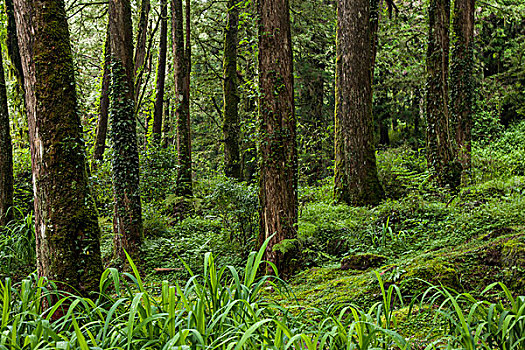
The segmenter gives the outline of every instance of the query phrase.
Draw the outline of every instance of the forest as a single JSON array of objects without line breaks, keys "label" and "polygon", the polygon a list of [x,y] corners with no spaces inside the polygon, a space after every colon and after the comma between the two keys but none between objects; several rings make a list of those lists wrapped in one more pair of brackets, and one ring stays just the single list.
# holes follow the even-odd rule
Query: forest
[{"label": "forest", "polygon": [[163,349],[167,350],[338,349],[484,349],[525,350],[525,1],[515,0],[3,0],[0,17],[0,350],[45,349]]}]

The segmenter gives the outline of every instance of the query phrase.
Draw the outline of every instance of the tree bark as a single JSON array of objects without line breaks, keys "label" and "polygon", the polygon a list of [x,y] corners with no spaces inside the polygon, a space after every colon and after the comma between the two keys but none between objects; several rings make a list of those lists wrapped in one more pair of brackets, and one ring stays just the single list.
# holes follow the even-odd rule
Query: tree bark
[{"label": "tree bark", "polygon": [[237,67],[238,26],[239,18],[238,0],[229,0],[227,5],[228,9],[227,21],[224,45],[223,78],[223,113],[224,117],[223,124],[224,150],[225,175],[238,180],[242,179],[242,170],[240,158],[239,144],[240,126],[238,110],[238,106],[240,98],[238,90]]},{"label": "tree bark", "polygon": [[473,74],[474,66],[473,48],[474,44],[474,22],[475,0],[456,0],[454,3],[454,18],[453,23],[454,37],[454,44],[452,53],[451,76],[451,108],[453,123],[455,127],[455,135],[457,158],[462,166],[463,172],[469,172],[471,165],[471,137],[475,82]]},{"label": "tree bark", "polygon": [[15,14],[25,85],[25,94],[29,128],[34,192],[35,225],[38,274],[52,280],[61,281],[60,288],[67,291],[85,293],[98,290],[102,266],[99,244],[100,233],[95,205],[89,191],[85,153],[85,146],[82,140],[82,130],[78,109],[74,75],[74,69],[64,2],[60,0],[14,0]]},{"label": "tree bark", "polygon": [[100,100],[99,113],[96,132],[95,145],[93,156],[93,162],[92,166],[96,166],[96,162],[99,162],[103,160],[103,156],[106,148],[106,141],[108,124],[109,106],[109,94],[111,75],[111,54],[109,21],[108,23],[104,49],[104,64]]},{"label": "tree bark", "polygon": [[[259,106],[260,140],[260,190],[259,194],[260,206],[260,242],[274,234],[266,249],[264,259],[275,264],[280,274],[285,277],[290,276],[294,269],[294,254],[297,250],[287,244],[297,237],[297,162],[296,139],[296,123],[294,109],[293,65],[288,0],[258,0],[259,28],[259,85],[260,89]],[[280,249],[274,249],[278,243]]]},{"label": "tree bark", "polygon": [[440,185],[448,185],[453,189],[459,185],[460,173],[454,159],[453,139],[450,133],[450,116],[448,106],[448,85],[450,6],[450,0],[431,0],[429,7],[429,34],[426,65],[427,69],[427,157],[428,167],[434,170]]},{"label": "tree bark", "polygon": [[18,83],[23,90],[24,82],[23,71],[22,67],[22,63],[18,41],[17,34],[16,24],[14,12],[14,7],[13,0],[5,0],[5,7],[7,18],[7,34],[6,43],[8,54],[13,65],[15,73],[16,78]]},{"label": "tree bark", "polygon": [[7,94],[2,56],[0,53],[0,226],[3,226],[13,219],[13,212],[12,208],[13,204],[13,182],[13,165],[12,144],[10,130],[8,107]]},{"label": "tree bark", "polygon": [[115,201],[114,232],[114,256],[126,264],[125,250],[138,265],[140,258],[139,253],[143,238],[143,234],[139,185],[139,160],[136,129],[136,122],[134,114],[134,84],[131,8],[129,0],[110,0],[109,7],[111,59],[112,73],[110,104],[111,129],[110,134],[112,145],[113,186]]},{"label": "tree bark", "polygon": [[165,84],[166,68],[167,46],[167,0],[161,0],[161,25],[160,34],[159,55],[157,69],[156,96],[154,109],[153,136],[154,141],[158,144],[161,138],[164,106]]},{"label": "tree bark", "polygon": [[142,0],[141,7],[140,17],[138,27],[138,31],[137,36],[135,53],[134,58],[134,71],[133,69],[135,80],[135,95],[134,93],[135,102],[138,102],[141,88],[142,82],[143,71],[145,67],[146,49],[147,36],[148,26],[148,21],[150,9],[150,0]]},{"label": "tree bark", "polygon": [[336,79],[335,151],[335,197],[337,201],[343,201],[351,205],[376,205],[386,196],[378,180],[374,144],[374,130],[372,114],[372,91],[371,87],[372,71],[372,41],[370,19],[370,0],[338,0],[338,7]]},{"label": "tree bark", "polygon": [[[177,121],[177,141],[178,161],[179,167],[177,173],[176,195],[181,197],[188,198],[192,197],[193,192],[192,187],[191,131],[189,100],[190,92],[191,57],[190,34],[190,0],[186,0],[185,9],[186,32],[184,39],[183,23],[184,16],[182,4],[182,0],[172,0],[172,27],[173,45],[174,73],[175,77],[174,81],[175,97],[175,114]],[[182,214],[188,210],[187,205],[183,205],[175,211],[177,211]]]}]

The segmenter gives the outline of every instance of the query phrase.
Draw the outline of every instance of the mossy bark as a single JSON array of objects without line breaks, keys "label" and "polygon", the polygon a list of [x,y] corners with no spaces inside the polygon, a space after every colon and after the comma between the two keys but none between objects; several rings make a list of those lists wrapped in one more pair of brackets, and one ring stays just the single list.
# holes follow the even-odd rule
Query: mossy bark
[{"label": "mossy bark", "polygon": [[[190,106],[189,103],[190,91],[191,56],[190,33],[190,0],[186,0],[185,7],[185,16],[183,11],[182,0],[171,0],[173,48],[175,103],[175,112],[177,123],[177,142],[178,160],[179,166],[177,172],[177,176],[176,195],[187,199],[193,197],[192,180],[191,136]],[[185,199],[176,210],[177,214],[183,215],[190,209],[188,204]],[[185,17],[185,31],[183,30],[184,15]]]},{"label": "mossy bark", "polygon": [[19,85],[23,90],[24,83],[22,63],[17,35],[16,22],[15,20],[13,0],[5,0],[5,9],[7,17],[7,36],[6,41],[7,51],[14,68],[16,78]]},{"label": "mossy bark", "polygon": [[259,106],[260,142],[259,146],[260,156],[260,242],[274,234],[266,249],[264,259],[275,264],[280,274],[285,277],[291,275],[294,269],[294,249],[284,252],[273,249],[275,245],[297,237],[297,171],[296,126],[294,106],[293,67],[288,0],[258,0],[259,28],[259,85],[260,89]]},{"label": "mossy bark", "polygon": [[224,151],[225,174],[226,176],[240,180],[242,176],[242,171],[239,148],[240,123],[239,119],[238,106],[240,98],[238,90],[237,67],[238,26],[239,18],[238,0],[228,0],[228,10],[226,30],[224,45],[223,76],[223,114],[224,118],[223,123]]},{"label": "mossy bark", "polygon": [[107,131],[108,127],[109,103],[109,92],[111,77],[111,59],[110,36],[110,30],[108,22],[104,50],[104,62],[102,82],[101,89],[100,102],[95,141],[95,147],[93,155],[93,161],[92,167],[96,167],[96,161],[102,161],[106,146]]},{"label": "mossy bark", "polygon": [[452,188],[459,186],[461,171],[460,166],[455,162],[454,143],[453,135],[451,135],[450,116],[448,105],[448,86],[449,50],[450,4],[450,0],[431,0],[429,6],[429,34],[426,63],[427,71],[427,111],[427,157],[428,167],[436,173],[438,181],[441,185],[448,185]]},{"label": "mossy bark", "polygon": [[453,43],[451,73],[451,110],[453,126],[455,130],[455,135],[457,158],[461,164],[464,175],[470,170],[471,164],[471,139],[473,119],[472,119],[474,100],[474,58],[473,54],[474,38],[474,22],[475,0],[455,0],[454,5],[453,34]]},{"label": "mossy bark", "polygon": [[11,209],[13,205],[13,166],[12,143],[10,131],[10,123],[9,119],[7,95],[2,55],[0,53],[0,226],[4,225],[13,219],[13,210]]},{"label": "mossy bark", "polygon": [[111,70],[112,76],[110,98],[110,111],[111,127],[110,136],[112,147],[113,188],[115,201],[114,220],[114,256],[125,264],[126,260],[124,250],[126,250],[132,259],[138,264],[140,260],[140,248],[143,241],[143,231],[139,185],[139,160],[136,129],[136,122],[134,114],[134,88],[132,24],[131,19],[131,6],[129,0],[111,0],[109,4],[109,13],[111,40]]},{"label": "mossy bark", "polygon": [[160,34],[159,53],[157,69],[156,92],[154,111],[153,129],[152,130],[154,140],[157,144],[160,143],[162,128],[164,106],[165,84],[166,68],[167,46],[167,37],[168,33],[167,28],[167,0],[162,0],[160,5],[161,7],[161,21]]},{"label": "mossy bark", "polygon": [[378,181],[374,142],[374,130],[372,114],[372,40],[370,18],[370,0],[353,1],[349,0],[338,0],[336,79],[335,143],[335,199],[353,205],[376,205],[385,197],[384,190]]},{"label": "mossy bark", "polygon": [[99,242],[100,230],[98,224],[96,207],[89,191],[85,153],[85,146],[82,139],[82,130],[78,110],[74,76],[74,69],[64,2],[60,0],[14,0],[15,16],[24,76],[31,151],[34,192],[35,225],[38,274],[52,280],[61,281],[60,289],[85,293],[98,290],[99,280],[102,270]]}]

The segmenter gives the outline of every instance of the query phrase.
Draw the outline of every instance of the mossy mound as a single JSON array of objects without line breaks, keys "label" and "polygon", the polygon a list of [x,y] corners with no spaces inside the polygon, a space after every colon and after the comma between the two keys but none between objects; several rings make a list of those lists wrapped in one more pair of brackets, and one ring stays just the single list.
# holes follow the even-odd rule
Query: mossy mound
[{"label": "mossy mound", "polygon": [[342,259],[341,264],[341,270],[347,270],[351,269],[356,270],[366,270],[370,268],[375,268],[379,267],[384,264],[387,259],[385,256],[367,253],[365,254],[359,254],[348,256]]}]

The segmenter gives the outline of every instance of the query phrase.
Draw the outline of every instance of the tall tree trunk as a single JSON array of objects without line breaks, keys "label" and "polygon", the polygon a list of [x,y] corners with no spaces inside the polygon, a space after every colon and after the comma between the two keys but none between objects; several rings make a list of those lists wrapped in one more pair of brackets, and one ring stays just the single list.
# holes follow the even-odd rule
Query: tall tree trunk
[{"label": "tall tree trunk", "polygon": [[13,212],[12,208],[13,204],[13,165],[12,146],[10,130],[8,107],[7,94],[2,56],[0,53],[0,226],[3,226],[13,219]]},{"label": "tall tree trunk", "polygon": [[239,23],[239,17],[238,0],[227,0],[228,12],[224,46],[223,79],[223,95],[224,107],[223,112],[224,116],[223,125],[224,149],[225,175],[239,180],[242,178],[239,145],[240,126],[238,110],[239,98],[237,72],[238,21]]},{"label": "tall tree trunk", "polygon": [[113,186],[115,201],[114,232],[114,255],[125,264],[126,260],[124,249],[138,264],[140,247],[143,240],[143,234],[139,188],[139,160],[136,129],[136,122],[134,114],[134,84],[131,9],[130,0],[110,0],[109,5],[110,35],[112,75],[110,99],[110,108],[111,124],[110,135],[113,151],[112,163],[113,171]]},{"label": "tall tree trunk", "polygon": [[142,83],[143,70],[145,69],[146,47],[147,41],[148,21],[150,9],[150,0],[142,0],[141,7],[140,17],[138,27],[138,31],[137,36],[135,53],[134,58],[134,67],[135,95],[134,93],[135,102],[138,102]]},{"label": "tall tree trunk", "polygon": [[453,139],[450,134],[450,116],[448,108],[448,85],[450,6],[450,0],[431,0],[429,6],[429,34],[426,65],[427,69],[427,156],[428,166],[436,172],[438,182],[442,185],[448,185],[452,188],[459,186],[460,174],[454,161]]},{"label": "tall tree trunk", "polygon": [[5,7],[7,18],[7,35],[6,42],[8,54],[13,65],[17,81],[21,88],[23,89],[24,83],[22,64],[18,42],[16,25],[13,0],[5,0]]},{"label": "tall tree trunk", "polygon": [[377,205],[384,196],[384,191],[378,180],[374,144],[374,130],[372,114],[372,91],[371,87],[372,71],[372,39],[370,25],[370,0],[338,0],[338,7],[336,79],[335,151],[335,199],[353,205]]},{"label": "tall tree trunk", "polygon": [[111,75],[111,54],[109,21],[108,23],[107,30],[104,49],[104,64],[100,100],[99,113],[96,132],[95,145],[93,156],[93,162],[92,166],[96,166],[96,161],[102,161],[106,146],[106,141],[108,124],[109,106],[109,94]]},{"label": "tall tree trunk", "polygon": [[[192,193],[191,138],[190,110],[189,105],[191,62],[190,29],[190,0],[186,0],[185,13],[186,11],[186,41],[184,41],[183,20],[184,16],[182,4],[182,0],[172,0],[172,24],[173,46],[174,68],[175,79],[174,84],[176,100],[175,112],[177,123],[177,141],[178,159],[179,167],[177,173],[176,195],[182,197],[187,198],[192,197]],[[176,210],[182,214],[189,209],[185,203],[184,205]]]},{"label": "tall tree trunk", "polygon": [[469,172],[471,165],[471,140],[472,120],[474,97],[473,93],[475,88],[473,73],[474,67],[473,53],[475,0],[456,0],[454,3],[454,17],[453,26],[454,34],[451,71],[451,110],[453,121],[455,128],[455,139],[457,147],[457,157],[462,166],[464,172]]},{"label": "tall tree trunk", "polygon": [[158,144],[161,138],[164,106],[165,84],[166,68],[167,46],[167,37],[168,33],[167,28],[167,0],[161,0],[161,25],[160,34],[159,55],[157,69],[156,96],[154,109],[153,134],[154,141]]},{"label": "tall tree trunk", "polygon": [[34,189],[35,229],[36,237],[38,274],[52,280],[64,282],[60,287],[65,290],[85,293],[98,290],[102,266],[99,243],[100,233],[94,201],[89,192],[86,161],[74,79],[74,68],[65,9],[63,0],[15,0],[15,15],[24,75],[26,104],[29,128]]},{"label": "tall tree trunk", "polygon": [[296,126],[294,103],[293,68],[288,0],[258,0],[259,28],[259,80],[260,94],[259,103],[260,143],[259,147],[261,160],[259,197],[260,203],[260,242],[274,234],[266,249],[264,259],[275,264],[280,274],[286,277],[294,271],[294,249],[284,246],[284,251],[272,249],[278,244],[297,237],[297,171]]}]

